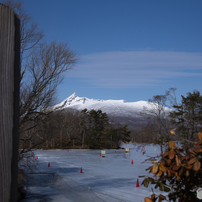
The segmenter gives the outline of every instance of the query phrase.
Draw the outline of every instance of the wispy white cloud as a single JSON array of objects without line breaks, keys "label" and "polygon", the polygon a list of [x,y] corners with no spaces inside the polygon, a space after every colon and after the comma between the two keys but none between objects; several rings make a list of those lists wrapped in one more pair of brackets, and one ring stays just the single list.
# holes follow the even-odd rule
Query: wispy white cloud
[{"label": "wispy white cloud", "polygon": [[135,87],[154,86],[164,84],[172,79],[176,79],[180,77],[195,77],[202,76],[202,53],[173,52],[159,51],[134,51],[122,52],[112,52],[96,53],[82,56],[79,64],[75,67],[73,71],[68,71],[67,77],[71,77],[80,78],[90,82],[97,87],[119,88],[124,87]]}]

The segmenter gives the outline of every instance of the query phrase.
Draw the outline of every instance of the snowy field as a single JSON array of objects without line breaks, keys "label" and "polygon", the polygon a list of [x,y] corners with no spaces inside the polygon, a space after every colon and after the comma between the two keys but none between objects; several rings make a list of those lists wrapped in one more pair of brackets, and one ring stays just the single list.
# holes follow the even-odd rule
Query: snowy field
[{"label": "snowy field", "polygon": [[[148,171],[144,170],[153,164],[149,161],[142,164],[141,163],[150,156],[155,157],[160,154],[159,146],[151,145],[142,145],[138,148],[139,145],[125,144],[121,146],[125,148],[130,148],[130,153],[125,153],[124,149],[114,150],[106,150],[106,158],[100,157],[100,150],[77,149],[67,150],[34,150],[34,156],[39,158],[35,162],[37,167],[33,169],[34,174],[28,174],[29,182],[27,185],[27,192],[28,194],[26,199],[20,200],[23,202],[41,202],[45,201],[66,202],[78,201],[79,202],[95,202],[103,201],[116,202],[120,201],[137,202],[144,202],[144,197],[152,195],[151,185],[147,188],[141,185],[143,178],[137,177],[143,175],[148,175]],[[142,151],[145,147],[146,152],[143,156]],[[139,187],[136,187],[137,179],[139,180]],[[160,194],[160,190],[155,190],[155,193]],[[50,162],[50,167],[47,166]]]}]

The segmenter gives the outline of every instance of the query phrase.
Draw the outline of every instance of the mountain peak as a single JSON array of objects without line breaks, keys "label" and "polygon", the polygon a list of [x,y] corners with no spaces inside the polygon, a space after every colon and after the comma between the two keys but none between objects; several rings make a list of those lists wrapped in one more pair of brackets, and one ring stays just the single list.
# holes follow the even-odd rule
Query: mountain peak
[{"label": "mountain peak", "polygon": [[57,109],[55,110],[62,109],[68,107],[68,105],[72,105],[70,104],[78,97],[75,92],[66,99],[60,103],[54,106],[53,105],[53,109]]},{"label": "mountain peak", "polygon": [[77,97],[78,97],[75,92],[73,94],[69,96],[66,100],[71,101],[75,99]]}]

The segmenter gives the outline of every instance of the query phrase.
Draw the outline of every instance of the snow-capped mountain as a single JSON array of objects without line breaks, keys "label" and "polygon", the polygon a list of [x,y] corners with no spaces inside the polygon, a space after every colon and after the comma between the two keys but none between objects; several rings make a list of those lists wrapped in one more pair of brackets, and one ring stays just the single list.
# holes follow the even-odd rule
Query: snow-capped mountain
[{"label": "snow-capped mountain", "polygon": [[79,110],[82,110],[86,108],[89,110],[93,109],[96,110],[101,110],[109,115],[118,116],[123,115],[128,116],[132,116],[137,115],[137,113],[143,110],[143,106],[150,107],[150,105],[145,101],[131,102],[127,102],[123,100],[105,100],[91,99],[84,97],[79,97],[74,93],[66,99],[60,103],[52,107],[55,110],[63,109],[67,108],[71,108]]},{"label": "snow-capped mountain", "polygon": [[91,99],[84,97],[80,97],[75,94],[77,93],[74,93],[66,99],[60,103],[52,107],[52,110],[59,110],[69,108],[80,110],[87,108],[87,110],[92,110],[90,109],[98,110],[102,110],[102,112],[106,112],[110,118],[110,119],[120,123],[123,124],[127,124],[130,128],[135,126],[139,126],[140,122],[142,124],[144,120],[142,116],[140,114],[141,110],[142,112],[145,105],[146,108],[151,108],[151,105],[146,101],[131,102],[127,102],[123,100],[105,100]]}]

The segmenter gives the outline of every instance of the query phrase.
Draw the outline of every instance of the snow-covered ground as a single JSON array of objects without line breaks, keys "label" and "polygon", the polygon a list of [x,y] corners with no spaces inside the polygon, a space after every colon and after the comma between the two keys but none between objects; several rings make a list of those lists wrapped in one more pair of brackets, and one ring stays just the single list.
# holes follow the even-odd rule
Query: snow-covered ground
[{"label": "snow-covered ground", "polygon": [[[85,202],[107,201],[111,202],[120,201],[127,201],[144,202],[144,197],[152,195],[151,185],[147,188],[141,185],[143,178],[137,177],[143,175],[148,175],[148,171],[144,170],[153,164],[149,161],[142,164],[141,163],[150,156],[155,157],[160,154],[160,150],[158,146],[152,145],[142,145],[142,147],[138,149],[139,145],[125,144],[121,146],[125,148],[130,148],[130,153],[125,153],[124,149],[114,150],[106,150],[106,158],[100,157],[101,150],[79,150],[74,149],[70,150],[34,150],[34,156],[39,158],[35,161],[37,166],[32,171],[39,174],[29,174],[29,183],[27,186],[28,197],[20,201],[25,202],[43,202],[41,201],[70,202],[74,201]],[[142,150],[144,147],[146,151],[146,154],[142,155]],[[137,179],[139,180],[139,187],[136,187]],[[155,190],[155,193],[160,193],[160,190]],[[48,167],[48,163],[50,163],[50,167]],[[82,167],[82,174],[80,172]],[[133,159],[133,165],[131,163]]]}]

